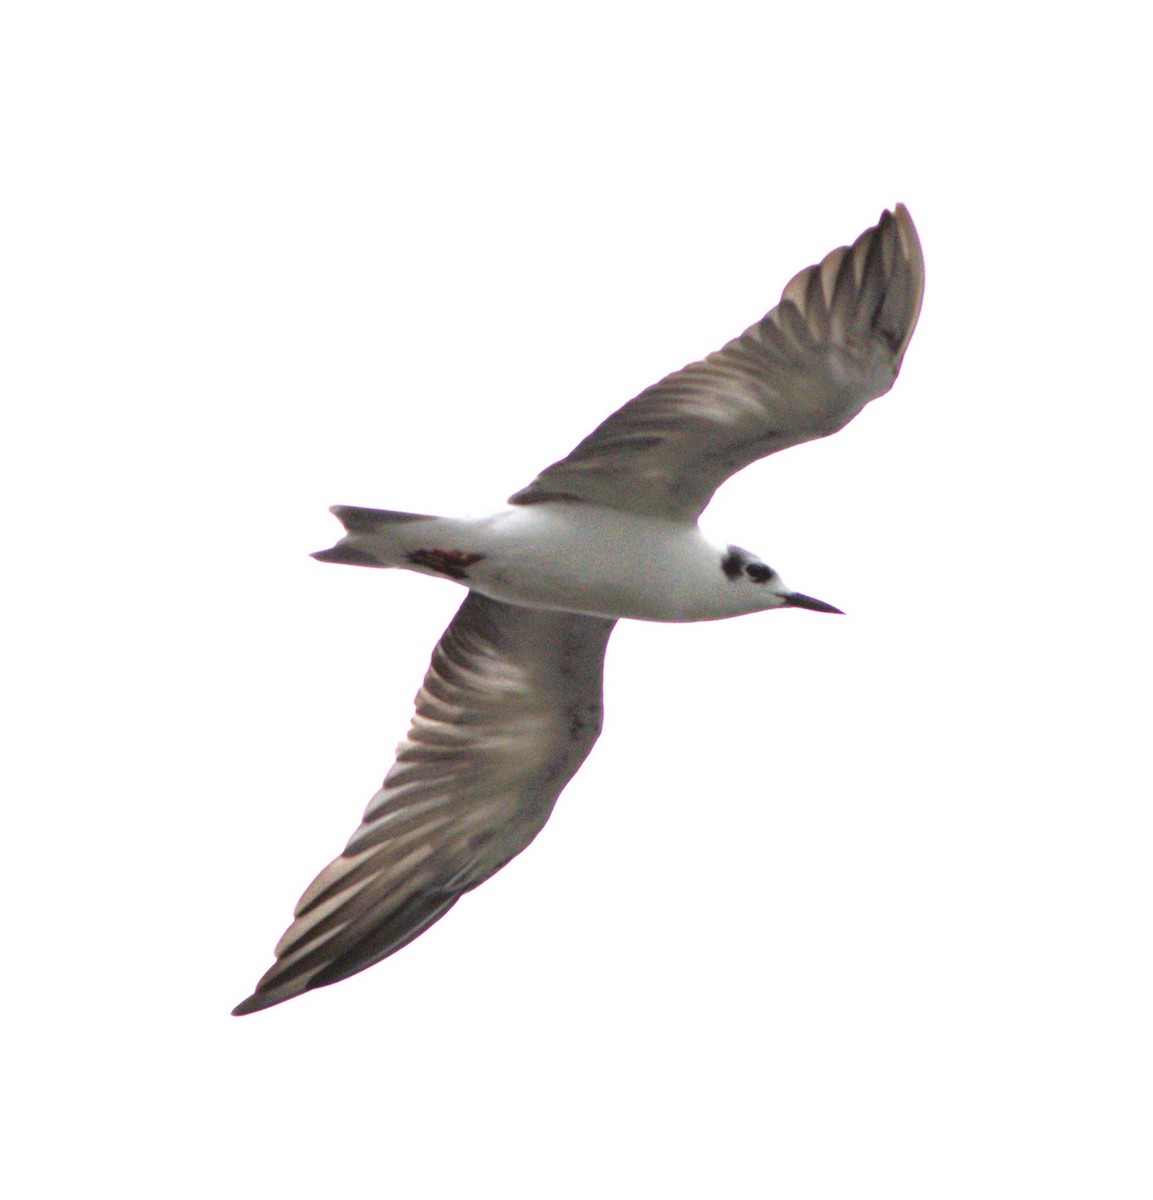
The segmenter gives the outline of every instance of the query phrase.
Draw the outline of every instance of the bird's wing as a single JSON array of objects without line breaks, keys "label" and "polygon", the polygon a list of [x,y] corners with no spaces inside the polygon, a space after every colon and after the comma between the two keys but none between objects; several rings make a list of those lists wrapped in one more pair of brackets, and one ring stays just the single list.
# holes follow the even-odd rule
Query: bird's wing
[{"label": "bird's wing", "polygon": [[570,453],[509,499],[515,505],[558,500],[582,501],[656,517],[695,522],[722,481],[751,462],[789,446],[834,433],[893,385],[918,318],[923,290],[923,260],[915,226],[902,204],[848,247],[839,248],[792,279],[775,309],[722,349],[655,384],[614,413]]},{"label": "bird's wing", "polygon": [[548,819],[557,797],[592,749],[601,728],[603,659],[613,620],[514,606],[471,592],[440,640],[417,698],[415,717],[393,765],[342,855],[325,868],[300,898],[293,922],[276,947],[277,961],[234,1013],[251,1013],[361,971],[407,944],[443,915],[461,895],[492,875],[529,844]]}]

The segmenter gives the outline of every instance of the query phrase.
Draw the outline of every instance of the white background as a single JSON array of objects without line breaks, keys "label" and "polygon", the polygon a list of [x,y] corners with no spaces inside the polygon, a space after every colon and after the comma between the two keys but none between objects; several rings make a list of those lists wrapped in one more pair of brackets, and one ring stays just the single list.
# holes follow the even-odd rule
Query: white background
[{"label": "white background", "polygon": [[[5,1005],[13,1196],[450,1197],[1148,1197],[1153,1189],[1149,730],[1150,292],[1147,41],[1131,4],[550,4],[44,3],[6,5],[1,36],[5,624]],[[450,513],[492,509],[638,390],[759,318],[793,273],[856,235],[899,199],[908,203],[924,241],[928,286],[921,321],[896,388],[840,435],[754,466],[722,490],[706,522],[849,616],[780,613],[692,627],[621,625],[608,650],[605,735],[533,848],[400,955],[354,979],[241,1022],[227,1016],[265,968],[300,890],[341,847],[390,761],[430,651],[461,593],[439,580],[318,565],[306,556],[336,539],[332,502]]]}]

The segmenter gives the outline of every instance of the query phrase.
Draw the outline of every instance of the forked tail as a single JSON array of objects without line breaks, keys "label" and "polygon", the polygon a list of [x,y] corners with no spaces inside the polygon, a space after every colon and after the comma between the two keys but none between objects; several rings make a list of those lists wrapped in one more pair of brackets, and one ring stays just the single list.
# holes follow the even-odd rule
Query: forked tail
[{"label": "forked tail", "polygon": [[427,515],[351,506],[338,505],[330,508],[330,512],[340,520],[346,531],[346,536],[332,548],[313,553],[312,557],[319,561],[379,568],[408,565],[402,560],[405,550],[402,539],[390,536],[398,532],[397,527],[421,521],[434,521],[438,518]]}]

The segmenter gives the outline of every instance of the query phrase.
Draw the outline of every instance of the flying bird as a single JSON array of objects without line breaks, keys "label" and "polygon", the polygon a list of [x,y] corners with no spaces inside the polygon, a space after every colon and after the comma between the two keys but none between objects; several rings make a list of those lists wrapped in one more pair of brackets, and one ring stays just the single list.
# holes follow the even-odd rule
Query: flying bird
[{"label": "flying bird", "polygon": [[434,650],[411,725],[392,766],[343,852],[307,887],[275,952],[276,962],[233,1013],[249,1014],[358,973],[402,948],[529,845],[545,824],[561,791],[588,755],[602,728],[602,660],[617,619],[681,622],[710,620],[787,607],[839,613],[838,608],[790,589],[764,560],[740,547],[708,540],[696,523],[717,488],[742,467],[782,449],[834,433],[893,386],[917,321],[925,279],[920,244],[908,211],[899,204],[853,242],[796,275],[768,314],[718,351],[651,386],[610,416],[566,457],[548,467],[494,515],[462,519],[344,506],[332,508],[346,534],[333,548],[313,555],[323,562],[412,570],[457,582],[469,592]]}]

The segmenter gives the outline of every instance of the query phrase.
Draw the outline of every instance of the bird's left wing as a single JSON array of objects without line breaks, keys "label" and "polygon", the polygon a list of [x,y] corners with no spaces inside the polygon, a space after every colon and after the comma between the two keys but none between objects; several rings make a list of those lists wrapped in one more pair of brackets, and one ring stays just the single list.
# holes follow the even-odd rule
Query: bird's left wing
[{"label": "bird's left wing", "polygon": [[293,922],[276,947],[277,960],[235,1014],[254,1012],[359,972],[407,944],[448,911],[460,895],[482,883],[528,845],[547,821],[557,797],[592,749],[601,728],[603,659],[613,620],[513,606],[471,591],[438,644],[416,702],[416,713],[394,763],[342,855],[323,870],[300,898]]},{"label": "bird's left wing", "polygon": [[581,501],[659,518],[695,522],[721,483],[742,467],[781,449],[836,432],[894,383],[919,314],[925,273],[916,228],[902,204],[846,247],[839,248],[792,279],[774,310],[722,349],[653,385],[613,414],[571,452],[510,498],[512,504],[527,504],[556,500]]}]

